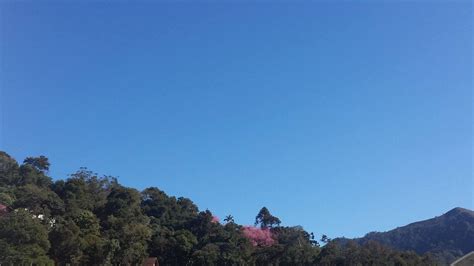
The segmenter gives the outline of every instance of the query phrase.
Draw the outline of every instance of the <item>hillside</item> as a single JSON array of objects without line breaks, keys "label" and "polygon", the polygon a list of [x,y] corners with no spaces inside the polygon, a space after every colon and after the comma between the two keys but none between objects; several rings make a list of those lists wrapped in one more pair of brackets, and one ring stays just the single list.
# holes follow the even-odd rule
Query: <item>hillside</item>
[{"label": "hillside", "polygon": [[436,257],[445,262],[451,262],[456,258],[474,250],[474,211],[458,207],[451,210],[441,216],[426,220],[413,223],[385,232],[371,232],[361,238],[353,239],[360,244],[364,244],[371,240],[401,250],[412,250],[420,254],[430,252]]},{"label": "hillside", "polygon": [[85,168],[80,169],[66,179],[53,179],[48,175],[50,166],[48,158],[44,156],[26,158],[21,164],[4,152],[0,151],[0,265],[141,265],[144,260],[158,261],[160,265],[381,265],[433,265],[434,261],[428,256],[420,256],[413,252],[402,252],[376,244],[359,245],[353,242],[345,249],[323,238],[324,246],[320,246],[312,233],[306,231],[300,226],[281,226],[282,221],[263,206],[258,212],[253,225],[239,225],[229,213],[222,221],[208,210],[201,210],[188,198],[169,196],[157,187],[150,187],[141,191],[121,185],[115,177],[99,176]]}]

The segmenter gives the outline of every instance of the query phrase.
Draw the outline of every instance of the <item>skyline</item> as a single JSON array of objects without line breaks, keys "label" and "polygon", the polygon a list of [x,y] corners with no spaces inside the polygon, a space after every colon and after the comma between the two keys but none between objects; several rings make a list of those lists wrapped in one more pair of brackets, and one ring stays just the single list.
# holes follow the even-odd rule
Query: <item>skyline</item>
[{"label": "skyline", "polygon": [[140,189],[155,185],[170,195],[188,197],[202,209],[208,209],[221,218],[231,213],[239,224],[252,224],[259,209],[265,206],[286,225],[301,225],[308,231],[333,237],[356,237],[372,231],[384,231],[416,221],[437,216],[455,207],[473,208],[472,138],[472,7],[468,0],[454,3],[361,3],[263,4],[217,3],[141,4],[119,3],[56,4],[50,3],[1,3],[1,117],[0,148],[21,162],[26,156],[44,155],[50,158],[53,179],[65,178],[83,166],[100,174],[117,176],[122,184]]}]

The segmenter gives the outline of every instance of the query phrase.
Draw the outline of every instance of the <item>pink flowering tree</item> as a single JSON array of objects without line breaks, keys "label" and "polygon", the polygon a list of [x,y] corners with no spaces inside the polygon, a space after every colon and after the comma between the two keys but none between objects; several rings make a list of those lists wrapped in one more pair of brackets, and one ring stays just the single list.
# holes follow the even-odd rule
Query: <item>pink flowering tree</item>
[{"label": "pink flowering tree", "polygon": [[243,226],[242,231],[243,235],[250,241],[253,246],[269,246],[274,245],[275,241],[269,228],[260,228],[252,226]]},{"label": "pink flowering tree", "polygon": [[212,218],[211,222],[214,223],[220,223],[220,220],[218,216],[213,215]]}]

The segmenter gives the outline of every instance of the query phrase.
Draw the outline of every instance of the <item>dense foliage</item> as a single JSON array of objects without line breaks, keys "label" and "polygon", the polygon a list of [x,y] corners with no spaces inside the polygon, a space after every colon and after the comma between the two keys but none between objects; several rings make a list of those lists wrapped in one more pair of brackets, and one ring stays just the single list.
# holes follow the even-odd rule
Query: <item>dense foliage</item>
[{"label": "dense foliage", "polygon": [[429,252],[439,261],[443,263],[449,263],[453,261],[457,258],[474,250],[474,212],[463,208],[455,208],[450,211],[438,217],[414,223],[386,232],[372,232],[361,238],[354,240],[361,244],[371,241],[376,241],[385,245],[401,250],[412,250],[420,254]]},{"label": "dense foliage", "polygon": [[0,152],[0,204],[5,207],[0,214],[0,264],[11,265],[36,264],[43,265],[52,264],[67,265],[140,264],[147,257],[157,257],[161,265],[405,265],[434,264],[429,257],[421,257],[412,252],[398,252],[371,242],[362,246],[352,242],[342,247],[323,237],[324,247],[320,247],[313,234],[298,226],[292,227],[281,226],[281,221],[265,207],[258,212],[254,226],[242,226],[235,223],[231,215],[227,216],[222,223],[209,211],[200,211],[190,199],[169,196],[156,187],[150,187],[140,192],[135,189],[121,186],[115,178],[98,175],[84,168],[71,175],[65,180],[54,181],[47,175],[50,164],[46,157],[28,157],[21,165],[4,152]]}]

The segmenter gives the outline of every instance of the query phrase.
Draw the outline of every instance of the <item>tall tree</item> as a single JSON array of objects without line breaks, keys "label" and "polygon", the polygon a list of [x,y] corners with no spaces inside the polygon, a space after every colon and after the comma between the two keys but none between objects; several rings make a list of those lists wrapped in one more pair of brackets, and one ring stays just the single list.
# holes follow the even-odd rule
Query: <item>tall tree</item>
[{"label": "tall tree", "polygon": [[266,228],[270,227],[271,228],[277,226],[279,226],[281,222],[279,218],[272,215],[269,210],[265,207],[263,207],[259,212],[256,217],[255,220],[255,226],[260,225],[261,228]]},{"label": "tall tree", "polygon": [[42,156],[40,157],[28,157],[20,167],[19,170],[20,177],[18,185],[26,185],[30,184],[45,188],[50,186],[52,183],[51,177],[47,176],[47,169],[49,169],[49,165],[48,158]]},{"label": "tall tree", "polygon": [[38,157],[27,157],[24,161],[23,163],[26,165],[29,165],[35,168],[40,171],[44,172],[49,170],[50,164],[48,158],[42,155]]}]

